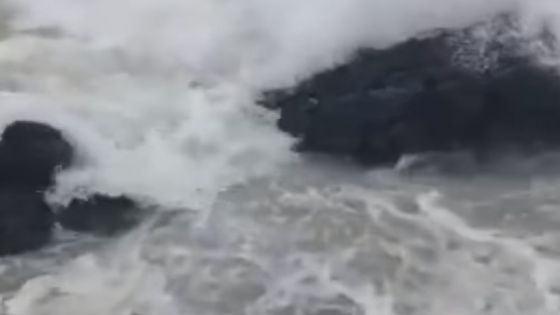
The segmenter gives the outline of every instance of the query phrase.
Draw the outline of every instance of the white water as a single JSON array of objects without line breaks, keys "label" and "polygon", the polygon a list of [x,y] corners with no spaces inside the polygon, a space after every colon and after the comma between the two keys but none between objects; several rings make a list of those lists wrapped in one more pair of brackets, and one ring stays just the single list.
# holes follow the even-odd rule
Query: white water
[{"label": "white water", "polygon": [[[127,193],[163,210],[180,210],[170,220],[158,219],[117,240],[103,240],[61,233],[56,244],[40,252],[0,261],[0,315],[222,315],[226,314],[331,315],[361,314],[374,315],[544,315],[560,313],[560,250],[557,179],[553,174],[532,172],[530,178],[503,173],[463,178],[433,177],[407,178],[390,171],[364,171],[325,162],[301,160],[288,150],[293,140],[274,129],[274,114],[255,106],[255,98],[263,88],[288,86],[316,71],[340,62],[359,46],[383,47],[432,28],[463,26],[506,9],[521,11],[527,35],[545,21],[560,30],[560,5],[556,1],[472,0],[242,0],[13,0],[3,4],[14,10],[0,40],[0,126],[20,117],[50,122],[64,130],[82,154],[79,166],[59,175],[57,188],[49,198],[57,203],[75,195],[99,191],[111,194]],[[556,155],[548,160],[547,172],[558,168]]]}]

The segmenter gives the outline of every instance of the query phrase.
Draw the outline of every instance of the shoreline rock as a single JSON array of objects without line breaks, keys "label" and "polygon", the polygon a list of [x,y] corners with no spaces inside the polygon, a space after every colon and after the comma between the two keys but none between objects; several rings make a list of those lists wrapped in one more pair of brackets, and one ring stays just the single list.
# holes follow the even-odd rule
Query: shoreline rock
[{"label": "shoreline rock", "polygon": [[42,123],[27,121],[15,121],[6,127],[2,135],[2,140],[0,144],[0,187],[19,187],[32,191],[43,191],[53,184],[53,179],[56,171],[68,167],[72,162],[74,154],[72,146],[64,137],[60,131]]},{"label": "shoreline rock", "polygon": [[55,173],[59,170],[69,166],[73,158],[73,148],[59,130],[42,123],[27,121],[15,121],[6,127],[2,134],[2,139],[0,143],[0,256],[18,254],[37,249],[46,245],[51,241],[55,220],[54,213],[44,200],[43,192],[52,184]]},{"label": "shoreline rock", "polygon": [[0,191],[0,256],[17,254],[38,249],[46,245],[50,242],[55,221],[54,215],[52,211],[43,199],[42,193],[32,192],[20,190],[0,190]]},{"label": "shoreline rock", "polygon": [[62,227],[77,231],[108,235],[114,235],[121,231],[131,228],[139,222],[141,211],[134,201],[126,197],[111,197],[97,194],[86,200],[73,200],[69,206],[57,209],[57,213],[45,202],[44,193],[53,185],[56,173],[71,166],[74,159],[74,150],[61,131],[46,124],[30,121],[16,121],[5,127],[0,144],[0,256],[13,255],[35,250],[45,246],[51,241],[54,227],[58,220]]},{"label": "shoreline rock", "polygon": [[[518,147],[527,150],[541,150],[560,146],[560,76],[557,71],[538,64],[524,47],[527,41],[535,41],[543,46],[552,47],[557,41],[544,31],[539,39],[524,39],[516,32],[515,19],[510,16],[501,16],[488,23],[461,30],[445,31],[431,37],[415,38],[383,50],[364,50],[348,63],[317,75],[302,83],[293,90],[269,93],[264,105],[281,110],[278,128],[300,139],[297,150],[318,152],[342,156],[349,156],[366,165],[394,165],[402,156],[426,152],[472,151],[476,156],[486,157],[503,148]],[[491,38],[482,43],[469,43],[471,34],[479,27],[485,27],[491,31]],[[482,45],[477,51],[469,53],[469,46]]]},{"label": "shoreline rock", "polygon": [[142,212],[139,206],[133,200],[123,196],[114,197],[96,194],[84,199],[74,199],[66,206],[56,209],[56,216],[58,221],[63,228],[79,232],[84,232],[107,236],[115,235],[135,227],[140,221]]}]

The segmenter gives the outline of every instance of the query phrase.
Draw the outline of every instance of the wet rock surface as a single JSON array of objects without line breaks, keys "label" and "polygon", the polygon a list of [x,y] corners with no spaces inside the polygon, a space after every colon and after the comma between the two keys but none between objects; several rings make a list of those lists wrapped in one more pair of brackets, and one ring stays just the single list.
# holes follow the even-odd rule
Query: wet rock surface
[{"label": "wet rock surface", "polygon": [[113,235],[131,228],[135,226],[139,223],[141,214],[139,210],[139,206],[132,200],[123,196],[113,197],[96,194],[86,199],[74,199],[65,207],[57,210],[57,218],[62,227],[71,230],[82,232],[89,232],[101,235]]},{"label": "wet rock surface", "polygon": [[133,200],[125,197],[110,197],[97,194],[85,200],[74,200],[55,214],[52,208],[45,202],[44,192],[52,186],[56,172],[71,166],[74,158],[74,149],[60,130],[43,123],[28,121],[14,121],[4,130],[0,144],[0,256],[17,254],[37,249],[47,245],[51,240],[55,223],[58,219],[63,227],[76,231],[107,235],[112,235],[135,225],[139,221],[138,208]]},{"label": "wet rock surface", "polygon": [[57,170],[69,166],[73,158],[73,148],[60,131],[47,125],[36,122],[24,121],[17,121],[8,125],[2,134],[2,140],[0,143],[0,186],[5,187],[10,187],[19,186],[26,190],[44,190],[52,184],[53,176]]},{"label": "wet rock surface", "polygon": [[27,191],[17,190],[0,190],[0,256],[19,253],[40,248],[48,243],[51,238],[54,221],[54,216],[49,206],[45,203],[41,194]]},{"label": "wet rock surface", "polygon": [[[321,152],[352,157],[367,164],[393,164],[404,155],[424,152],[469,150],[483,156],[487,153],[506,148],[540,150],[560,145],[560,107],[557,101],[560,97],[560,82],[558,72],[537,63],[528,47],[538,46],[544,50],[551,49],[557,40],[548,36],[545,30],[535,38],[523,38],[517,33],[514,17],[501,17],[492,21],[461,30],[441,32],[424,38],[416,38],[383,50],[365,50],[360,52],[349,63],[315,76],[300,85],[294,90],[271,93],[265,102],[267,106],[280,109],[279,128],[300,138],[298,150]],[[474,34],[481,28],[488,32],[486,39],[475,39]]]},{"label": "wet rock surface", "polygon": [[45,124],[27,121],[16,121],[7,126],[2,135],[2,140],[0,144],[0,256],[20,253],[40,248],[48,243],[51,239],[55,221],[54,214],[44,200],[43,192],[51,185],[56,171],[69,166],[73,157],[73,148],[59,130]]}]

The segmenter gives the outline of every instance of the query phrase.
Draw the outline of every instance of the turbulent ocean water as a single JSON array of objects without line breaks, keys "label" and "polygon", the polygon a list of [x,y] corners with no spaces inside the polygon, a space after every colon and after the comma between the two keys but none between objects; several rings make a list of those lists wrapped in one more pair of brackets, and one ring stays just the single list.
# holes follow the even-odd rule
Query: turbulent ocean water
[{"label": "turbulent ocean water", "polygon": [[[413,173],[386,168],[365,170],[351,164],[322,157],[297,155],[290,150],[295,141],[275,128],[276,113],[256,105],[261,91],[292,86],[301,80],[341,62],[359,47],[381,48],[434,29],[465,26],[506,10],[520,13],[523,32],[530,34],[545,23],[560,34],[560,3],[552,0],[243,0],[3,0],[0,10],[0,123],[2,127],[16,119],[34,119],[62,129],[79,151],[79,165],[58,175],[56,188],[48,194],[50,202],[62,203],[73,197],[96,192],[133,195],[157,213],[137,229],[118,238],[98,238],[59,230],[53,244],[38,252],[0,259],[0,315],[551,315],[560,313],[560,154],[552,153],[530,158],[511,158],[484,169],[468,168],[460,158],[445,165],[456,172],[430,170]],[[535,53],[535,57],[554,65],[558,61]]]}]

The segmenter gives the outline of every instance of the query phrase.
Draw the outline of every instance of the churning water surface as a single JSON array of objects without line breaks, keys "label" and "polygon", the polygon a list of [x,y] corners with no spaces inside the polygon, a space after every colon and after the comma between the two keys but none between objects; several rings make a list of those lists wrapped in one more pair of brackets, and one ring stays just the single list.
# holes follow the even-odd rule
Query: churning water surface
[{"label": "churning water surface", "polygon": [[43,121],[61,128],[80,152],[79,164],[58,176],[56,189],[48,195],[52,203],[63,202],[73,196],[95,192],[132,195],[158,212],[142,226],[118,239],[102,239],[59,231],[55,244],[38,252],[0,260],[0,315],[458,315],[551,315],[560,313],[560,157],[555,154],[506,163],[486,171],[469,170],[451,175],[435,171],[412,175],[388,169],[367,170],[315,157],[302,158],[289,150],[294,141],[274,127],[275,114],[255,105],[261,90],[291,86],[303,78],[342,61],[359,46],[384,47],[433,28],[464,26],[507,9],[521,12],[523,30],[529,34],[545,21],[554,31],[560,19],[560,3],[549,0],[157,0],[6,0],[1,2],[0,79],[0,126],[20,118]]}]

